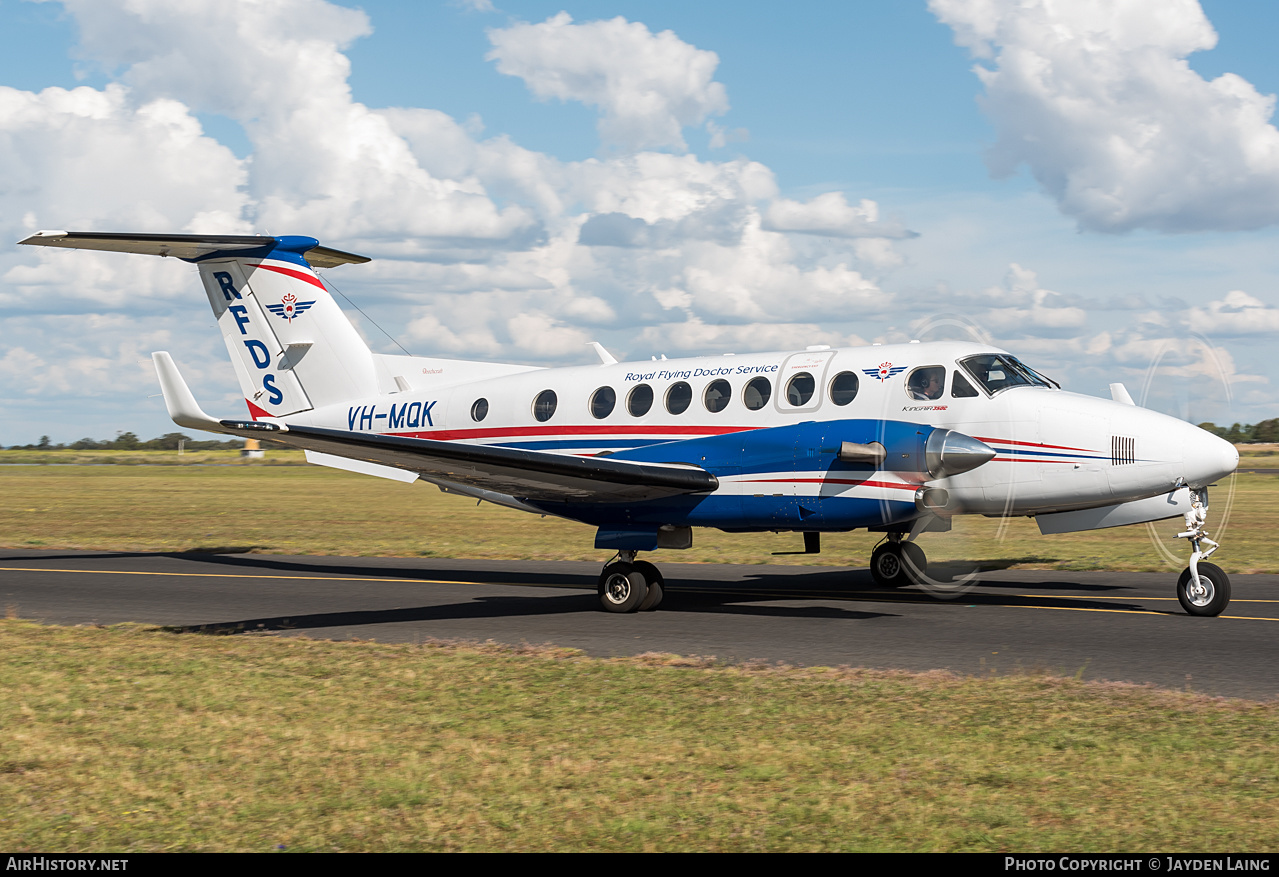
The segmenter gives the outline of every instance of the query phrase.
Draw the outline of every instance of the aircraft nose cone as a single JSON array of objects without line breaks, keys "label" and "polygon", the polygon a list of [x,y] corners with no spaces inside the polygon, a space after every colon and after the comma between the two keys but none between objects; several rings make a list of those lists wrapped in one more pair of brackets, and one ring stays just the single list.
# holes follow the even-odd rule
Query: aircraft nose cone
[{"label": "aircraft nose cone", "polygon": [[937,429],[930,434],[926,443],[926,464],[929,474],[936,479],[969,471],[987,462],[996,456],[996,451],[979,440],[953,430]]},{"label": "aircraft nose cone", "polygon": [[1239,457],[1237,449],[1230,443],[1221,438],[1196,427],[1191,427],[1192,431],[1188,437],[1184,449],[1185,480],[1190,487],[1201,487],[1206,486],[1231,474],[1237,468]]}]

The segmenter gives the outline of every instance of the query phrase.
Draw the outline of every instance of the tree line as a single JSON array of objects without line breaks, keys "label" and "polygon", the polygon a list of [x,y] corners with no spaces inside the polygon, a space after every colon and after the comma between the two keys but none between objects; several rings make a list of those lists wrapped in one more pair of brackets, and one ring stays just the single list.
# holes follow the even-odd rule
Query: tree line
[{"label": "tree line", "polygon": [[1235,423],[1229,427],[1218,426],[1210,422],[1198,424],[1201,428],[1233,443],[1274,443],[1279,442],[1279,418],[1262,421],[1256,424],[1245,424]]},{"label": "tree line", "polygon": [[177,451],[181,445],[186,450],[209,450],[242,449],[244,445],[244,439],[235,439],[223,441],[215,440],[193,440],[190,436],[180,433],[171,433],[143,442],[134,432],[120,432],[114,440],[96,440],[89,438],[83,438],[70,444],[52,443],[47,435],[41,436],[38,443],[32,444],[10,446],[9,450],[35,450],[39,451],[60,450],[165,450]]}]

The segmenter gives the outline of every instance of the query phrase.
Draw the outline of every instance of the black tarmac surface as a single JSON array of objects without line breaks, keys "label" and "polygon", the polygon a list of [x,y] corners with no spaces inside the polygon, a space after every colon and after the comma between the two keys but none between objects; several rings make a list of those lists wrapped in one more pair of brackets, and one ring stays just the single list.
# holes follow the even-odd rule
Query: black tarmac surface
[{"label": "black tarmac surface", "polygon": [[728,662],[756,661],[950,671],[962,674],[1037,672],[1151,684],[1215,695],[1274,699],[1279,688],[1279,575],[1232,575],[1233,601],[1220,619],[1185,616],[1174,595],[1176,573],[1132,573],[1001,571],[984,573],[974,586],[953,586],[942,600],[920,589],[878,590],[866,571],[843,568],[680,564],[652,554],[666,578],[667,596],[658,611],[619,616],[599,611],[594,588],[600,565],[588,563],[0,550],[0,600],[9,615],[57,624],[145,622],[209,633],[275,631],[321,638],[419,642],[434,638],[570,646],[601,657],[654,651],[709,656]]}]

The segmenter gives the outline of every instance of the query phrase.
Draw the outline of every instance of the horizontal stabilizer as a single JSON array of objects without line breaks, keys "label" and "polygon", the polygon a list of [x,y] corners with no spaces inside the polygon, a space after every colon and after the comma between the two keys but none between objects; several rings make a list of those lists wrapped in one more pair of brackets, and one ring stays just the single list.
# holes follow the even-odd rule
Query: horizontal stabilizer
[{"label": "horizontal stabilizer", "polygon": [[[46,230],[37,232],[18,244],[131,253],[176,258],[193,261],[214,253],[225,253],[274,247],[282,241],[278,237],[259,235],[207,235],[111,233]],[[321,246],[317,244],[306,251],[306,261],[315,268],[328,268],[343,264],[360,264],[372,261],[367,257]]]}]

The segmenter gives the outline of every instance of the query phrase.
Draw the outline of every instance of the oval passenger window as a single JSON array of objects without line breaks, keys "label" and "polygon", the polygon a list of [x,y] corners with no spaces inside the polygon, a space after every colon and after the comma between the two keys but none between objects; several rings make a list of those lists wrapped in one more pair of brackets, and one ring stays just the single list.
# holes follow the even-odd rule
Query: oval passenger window
[{"label": "oval passenger window", "polygon": [[808,403],[814,394],[815,382],[813,376],[806,372],[800,372],[792,377],[787,384],[787,401],[791,406],[799,407]]},{"label": "oval passenger window", "polygon": [[486,398],[479,398],[473,404],[471,411],[471,416],[474,421],[479,422],[484,420],[487,415],[489,408],[489,404]]},{"label": "oval passenger window", "polygon": [[603,419],[610,415],[615,407],[616,399],[616,394],[613,388],[605,386],[598,389],[592,394],[589,405],[592,416],[598,419]]},{"label": "oval passenger window", "polygon": [[536,420],[540,422],[544,422],[550,419],[554,415],[557,405],[557,397],[554,391],[548,389],[539,393],[534,402],[533,407],[533,414]]},{"label": "oval passenger window", "polygon": [[628,411],[632,416],[639,417],[647,414],[653,404],[654,396],[652,388],[646,384],[639,384],[630,391],[627,402]]},{"label": "oval passenger window", "polygon": [[753,411],[762,409],[768,402],[771,397],[771,383],[767,377],[756,377],[747,383],[743,391],[743,402],[746,408]]},{"label": "oval passenger window", "polygon": [[726,380],[719,379],[714,381],[705,388],[704,395],[704,405],[709,412],[716,413],[722,411],[728,405],[731,398],[731,387]]},{"label": "oval passenger window", "polygon": [[859,377],[853,372],[842,372],[832,380],[829,391],[831,400],[836,406],[845,406],[855,399],[859,389]]}]

